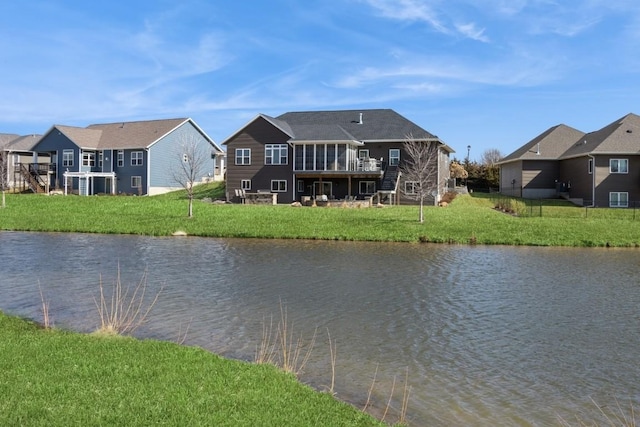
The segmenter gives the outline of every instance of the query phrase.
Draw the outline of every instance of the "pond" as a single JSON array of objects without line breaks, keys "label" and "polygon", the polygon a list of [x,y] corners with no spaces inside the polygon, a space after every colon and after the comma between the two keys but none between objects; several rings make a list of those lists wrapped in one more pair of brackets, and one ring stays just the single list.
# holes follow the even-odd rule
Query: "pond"
[{"label": "pond", "polygon": [[198,345],[225,356],[253,362],[265,323],[280,321],[281,309],[286,312],[291,331],[307,343],[317,331],[316,343],[300,380],[322,390],[331,387],[331,348],[336,351],[335,395],[361,409],[368,402],[379,416],[384,412],[390,395],[394,395],[386,419],[392,421],[399,415],[404,391],[410,389],[407,416],[410,425],[557,426],[559,418],[598,420],[599,412],[594,402],[616,411],[617,402],[626,410],[640,402],[640,373],[636,364],[640,347],[640,288],[637,276],[640,269],[640,252],[635,249],[601,249],[502,247],[282,240],[251,240],[2,232],[0,236],[0,310],[40,320],[40,288],[48,301],[55,326],[89,332],[100,326],[95,304],[100,280],[108,287],[114,283],[119,268],[123,283],[135,286],[146,273],[148,297],[162,290],[146,324],[135,335]]}]

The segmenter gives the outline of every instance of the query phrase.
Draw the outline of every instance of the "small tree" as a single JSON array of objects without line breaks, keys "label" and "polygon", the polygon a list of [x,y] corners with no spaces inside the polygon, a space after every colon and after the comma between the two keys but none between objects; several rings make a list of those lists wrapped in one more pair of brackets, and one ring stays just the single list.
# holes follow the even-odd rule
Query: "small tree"
[{"label": "small tree", "polygon": [[0,207],[5,209],[6,205],[6,199],[5,194],[8,189],[9,184],[8,181],[8,156],[6,152],[0,152],[0,189],[2,193],[2,199]]},{"label": "small tree", "polygon": [[184,136],[180,141],[177,158],[171,171],[174,181],[182,186],[186,191],[189,202],[188,209],[188,216],[190,219],[193,215],[193,209],[194,187],[197,181],[203,176],[207,162],[210,161],[210,152],[202,141],[195,137],[191,136]]},{"label": "small tree", "polygon": [[488,166],[495,166],[498,161],[502,158],[502,154],[501,153],[498,149],[492,148],[484,151],[481,157],[481,161],[483,165]]},{"label": "small tree", "polygon": [[498,149],[492,148],[484,151],[481,158],[484,169],[483,174],[489,187],[499,187],[499,167],[497,164],[503,156]]},{"label": "small tree", "polygon": [[453,160],[450,164],[450,177],[456,179],[456,186],[457,184],[457,179],[465,179],[469,176],[467,171],[462,164],[460,164],[458,160]]},{"label": "small tree", "polygon": [[402,190],[405,196],[419,202],[419,222],[423,224],[424,220],[423,208],[425,199],[430,196],[436,196],[438,189],[438,157],[439,147],[437,141],[414,139],[412,135],[408,135],[404,142],[403,149],[407,155],[400,166],[400,171],[405,184]]}]

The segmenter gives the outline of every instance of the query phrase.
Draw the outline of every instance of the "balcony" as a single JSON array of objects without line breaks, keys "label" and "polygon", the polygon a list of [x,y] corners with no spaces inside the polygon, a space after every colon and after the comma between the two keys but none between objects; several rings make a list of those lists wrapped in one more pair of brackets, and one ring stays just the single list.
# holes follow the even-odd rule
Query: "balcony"
[{"label": "balcony", "polygon": [[325,165],[313,165],[305,164],[303,168],[294,167],[294,172],[301,177],[306,175],[313,176],[323,175],[334,176],[351,176],[374,177],[380,177],[383,173],[383,161],[373,158],[364,158],[362,159],[356,159],[346,162],[335,162]]}]

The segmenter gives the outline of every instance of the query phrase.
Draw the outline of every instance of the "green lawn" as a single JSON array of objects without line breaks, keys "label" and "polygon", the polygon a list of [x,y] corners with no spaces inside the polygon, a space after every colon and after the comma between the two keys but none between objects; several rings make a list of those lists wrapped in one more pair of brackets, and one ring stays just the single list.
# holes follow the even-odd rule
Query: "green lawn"
[{"label": "green lawn", "polygon": [[[585,209],[561,202],[546,202],[542,209],[542,217],[509,215],[494,209],[494,203],[488,195],[474,195],[458,196],[447,208],[425,207],[425,223],[418,223],[418,206],[387,206],[382,208],[304,207],[227,204],[212,204],[196,200],[194,206],[194,218],[187,218],[187,201],[183,192],[151,197],[117,196],[48,196],[25,194],[7,195],[7,207],[0,210],[0,229],[13,230],[135,234],[165,236],[180,230],[195,236],[386,241],[558,246],[609,246],[640,247],[640,218],[633,220],[633,210],[599,209]],[[219,184],[199,187],[197,197],[219,197],[224,189]]]},{"label": "green lawn", "polygon": [[59,330],[46,330],[31,322],[0,314],[0,425],[56,426],[139,425],[196,426],[375,426],[383,424],[326,393],[317,392],[299,382],[293,375],[287,374],[270,365],[259,365],[224,359],[202,349],[152,340],[86,335]]}]

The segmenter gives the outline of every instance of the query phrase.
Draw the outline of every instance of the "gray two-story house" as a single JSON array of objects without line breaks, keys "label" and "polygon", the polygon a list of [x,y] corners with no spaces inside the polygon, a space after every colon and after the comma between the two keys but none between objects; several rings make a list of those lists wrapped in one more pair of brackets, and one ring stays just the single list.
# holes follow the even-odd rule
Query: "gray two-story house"
[{"label": "gray two-story house", "polygon": [[51,159],[48,180],[50,187],[85,195],[105,193],[117,194],[155,195],[181,188],[172,171],[177,170],[184,154],[185,144],[194,144],[209,160],[202,172],[201,180],[224,180],[224,151],[190,118],[95,124],[84,128],[59,125],[54,125],[31,150],[40,155],[46,155]]},{"label": "gray two-story house", "polygon": [[228,199],[237,201],[237,195],[252,192],[277,194],[277,203],[290,203],[308,198],[343,199],[371,199],[376,196],[392,203],[412,200],[411,193],[414,183],[403,180],[399,170],[405,156],[403,145],[409,139],[437,144],[436,157],[433,166],[437,189],[426,202],[435,204],[446,190],[446,182],[449,177],[449,155],[454,151],[437,137],[391,109],[372,109],[366,110],[313,111],[309,112],[289,112],[276,117],[259,114],[224,141],[228,154],[226,186]]},{"label": "gray two-story house", "polygon": [[500,161],[500,193],[507,195],[528,198],[564,197],[579,205],[614,207],[627,207],[633,202],[640,202],[640,116],[633,114],[627,115],[596,131],[586,133],[564,125],[554,126],[530,141]]}]

